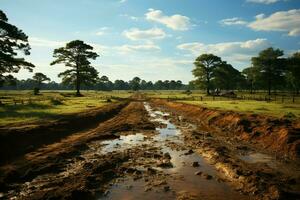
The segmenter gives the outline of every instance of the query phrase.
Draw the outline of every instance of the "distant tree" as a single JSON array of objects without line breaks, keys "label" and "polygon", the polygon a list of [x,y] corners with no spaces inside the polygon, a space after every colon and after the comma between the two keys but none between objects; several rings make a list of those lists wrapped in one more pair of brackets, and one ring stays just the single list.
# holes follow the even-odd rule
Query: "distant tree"
[{"label": "distant tree", "polygon": [[237,89],[238,87],[242,82],[243,77],[239,71],[232,67],[233,66],[225,62],[223,62],[215,68],[213,72],[213,76],[214,78],[212,81],[215,87],[221,89],[230,90]]},{"label": "distant tree", "polygon": [[115,80],[114,85],[114,89],[117,90],[128,90],[128,83],[122,80]]},{"label": "distant tree", "polygon": [[292,56],[288,58],[287,63],[287,75],[286,75],[288,83],[290,84],[296,93],[297,94],[299,94],[300,86],[300,52],[297,52],[292,55]]},{"label": "distant tree", "polygon": [[210,94],[211,80],[213,77],[213,73],[214,69],[222,63],[221,58],[212,54],[203,54],[196,58],[196,59],[194,63],[195,67],[196,68],[192,71],[194,76],[197,78],[199,83],[203,84],[203,85],[206,89],[208,95]]},{"label": "distant tree", "polygon": [[284,78],[284,73],[285,59],[280,57],[283,56],[283,51],[279,49],[278,49],[269,48],[264,50],[259,53],[258,57],[254,57],[252,58],[252,62],[253,66],[257,68],[261,74],[261,77],[267,86],[268,94],[271,95],[271,94],[272,86],[274,90],[274,86],[278,85],[283,82]]},{"label": "distant tree", "polygon": [[136,91],[140,89],[140,85],[141,79],[138,77],[134,77],[129,83],[132,90]]},{"label": "distant tree", "polygon": [[30,55],[30,47],[28,41],[28,36],[24,32],[13,25],[8,23],[8,19],[4,12],[0,9],[0,87],[6,82],[15,82],[16,80],[10,73],[17,73],[22,68],[26,69],[32,72],[32,68],[36,67],[33,64],[26,61],[22,58],[16,57],[18,55],[17,51],[22,51],[26,55]]},{"label": "distant tree", "polygon": [[65,66],[71,68],[63,72],[58,75],[59,77],[63,77],[63,83],[75,84],[76,90],[76,95],[80,97],[80,88],[81,84],[87,85],[96,83],[98,78],[98,73],[96,69],[90,65],[89,59],[95,60],[99,55],[92,51],[93,47],[79,40],[75,40],[66,44],[66,46],[54,50],[53,57],[56,58],[50,65],[61,64],[59,63],[65,64]]},{"label": "distant tree", "polygon": [[38,88],[40,88],[40,86],[41,86],[43,82],[52,80],[44,74],[42,73],[35,73],[33,77],[32,78],[36,83]]}]

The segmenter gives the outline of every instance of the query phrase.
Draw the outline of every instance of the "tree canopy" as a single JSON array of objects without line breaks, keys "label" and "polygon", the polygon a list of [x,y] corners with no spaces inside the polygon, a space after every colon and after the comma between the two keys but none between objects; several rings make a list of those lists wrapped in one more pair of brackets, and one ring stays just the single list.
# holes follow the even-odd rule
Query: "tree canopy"
[{"label": "tree canopy", "polygon": [[98,78],[98,73],[95,68],[91,66],[89,59],[95,60],[99,55],[92,51],[93,47],[79,40],[75,40],[66,44],[66,46],[54,50],[53,57],[56,58],[50,65],[61,64],[65,64],[65,66],[70,68],[63,72],[57,76],[62,77],[62,82],[69,84],[74,84],[76,88],[76,94],[80,97],[80,87],[82,84],[87,85],[96,83]]},{"label": "tree canopy", "polygon": [[8,22],[8,19],[5,13],[0,9],[0,87],[6,82],[11,82],[15,81],[14,77],[9,73],[17,73],[22,68],[26,69],[30,71],[35,67],[32,63],[28,62],[23,58],[18,57],[18,52],[22,52],[26,55],[30,55],[30,47],[28,41],[28,36],[24,32]]},{"label": "tree canopy", "polygon": [[284,55],[282,50],[278,49],[268,48],[262,51],[261,51],[257,57],[254,57],[250,60],[252,60],[253,67],[257,69],[262,77],[261,77],[267,87],[268,93],[270,96],[272,87],[277,86],[284,80],[284,71],[285,63],[284,65],[285,60],[284,58],[280,58]]},{"label": "tree canopy", "polygon": [[207,94],[210,94],[211,82],[212,77],[213,79],[213,73],[215,68],[221,64],[222,62],[221,58],[212,54],[203,54],[196,58],[196,59],[194,63],[195,67],[196,68],[192,71],[194,76],[197,78],[197,82],[198,82],[202,84],[205,89],[206,87]]},{"label": "tree canopy", "polygon": [[44,74],[42,73],[35,73],[33,77],[32,78],[37,84],[38,87],[40,87],[43,82],[46,81],[50,81],[51,79]]}]

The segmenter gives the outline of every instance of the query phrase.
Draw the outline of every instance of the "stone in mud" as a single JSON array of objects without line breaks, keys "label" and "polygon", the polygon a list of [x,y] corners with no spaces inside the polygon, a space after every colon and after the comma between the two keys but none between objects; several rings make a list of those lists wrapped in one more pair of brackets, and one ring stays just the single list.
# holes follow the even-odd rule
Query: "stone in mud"
[{"label": "stone in mud", "polygon": [[192,163],[192,167],[199,167],[200,166],[198,162],[196,161]]},{"label": "stone in mud", "polygon": [[146,169],[148,170],[147,171],[151,174],[156,174],[156,170],[150,167]]},{"label": "stone in mud", "polygon": [[173,165],[170,161],[169,159],[164,159],[160,161],[159,162],[157,165],[157,167],[166,168],[172,168],[173,166]]},{"label": "stone in mud", "polygon": [[213,177],[212,176],[207,174],[203,174],[203,177],[208,180],[211,180]]},{"label": "stone in mud", "polygon": [[189,151],[184,154],[185,155],[189,155],[194,153],[194,152],[191,148]]},{"label": "stone in mud", "polygon": [[171,159],[171,157],[169,153],[167,152],[168,153],[164,153],[163,157],[167,159]]},{"label": "stone in mud", "polygon": [[202,175],[202,172],[201,171],[197,171],[196,173],[195,171],[195,175]]},{"label": "stone in mud", "polygon": [[164,186],[164,191],[167,192],[170,190],[170,186]]}]

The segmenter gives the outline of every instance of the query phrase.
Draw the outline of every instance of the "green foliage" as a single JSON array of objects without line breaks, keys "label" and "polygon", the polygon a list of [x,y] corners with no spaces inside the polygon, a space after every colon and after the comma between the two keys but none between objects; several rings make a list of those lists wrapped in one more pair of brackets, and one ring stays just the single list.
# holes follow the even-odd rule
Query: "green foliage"
[{"label": "green foliage", "polygon": [[24,32],[13,25],[8,23],[8,19],[4,12],[0,9],[0,39],[1,37],[0,44],[0,87],[5,83],[15,83],[15,78],[11,75],[7,73],[17,73],[22,68],[26,69],[30,71],[35,67],[33,64],[26,61],[22,58],[16,57],[18,55],[18,51],[22,51],[26,55],[30,55],[30,47],[28,41],[28,36]]},{"label": "green foliage", "polygon": [[269,48],[260,52],[258,56],[252,58],[252,63],[254,68],[260,73],[261,77],[261,81],[266,85],[268,90],[268,93],[270,96],[272,87],[277,86],[278,86],[284,82],[285,59],[280,57],[284,55],[282,50],[278,49]]},{"label": "green foliage", "polygon": [[38,88],[39,88],[41,84],[45,81],[50,81],[50,78],[45,75],[46,74],[40,73],[35,73],[33,77],[32,78],[37,84]]},{"label": "green foliage", "polygon": [[195,77],[196,77],[197,81],[201,82],[205,87],[207,91],[207,94],[210,94],[211,82],[212,77],[213,79],[213,73],[214,71],[222,62],[221,58],[212,54],[203,54],[196,58],[196,59],[194,63],[195,67],[195,68],[192,72]]},{"label": "green foliage", "polygon": [[99,55],[92,51],[93,47],[79,40],[75,40],[66,44],[66,46],[54,50],[53,57],[56,58],[50,65],[61,64],[65,64],[65,66],[71,68],[59,74],[58,76],[63,78],[63,82],[69,84],[74,84],[76,87],[76,94],[80,97],[80,87],[82,84],[86,85],[95,84],[98,79],[98,73],[96,69],[90,65],[89,59],[95,60]]}]

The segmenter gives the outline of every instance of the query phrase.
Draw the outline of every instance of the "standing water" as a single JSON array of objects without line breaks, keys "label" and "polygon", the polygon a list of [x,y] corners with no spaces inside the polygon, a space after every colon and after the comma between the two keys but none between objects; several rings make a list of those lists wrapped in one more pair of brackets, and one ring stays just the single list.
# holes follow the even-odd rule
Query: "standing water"
[{"label": "standing water", "polygon": [[[184,142],[183,136],[178,128],[170,122],[169,114],[159,111],[154,111],[149,104],[145,103],[145,107],[152,121],[161,124],[156,129],[158,134],[151,136],[146,136],[142,133],[138,133],[134,135],[121,136],[120,139],[112,140],[103,142],[102,154],[114,151],[124,151],[130,148],[140,148],[141,152],[146,145],[153,149],[159,149],[167,159],[156,165],[150,167],[152,169],[158,172],[154,175],[152,179],[147,177],[136,179],[130,176],[119,179],[112,184],[104,196],[99,197],[99,199],[116,199],[120,200],[143,199],[215,199],[249,199],[249,198],[232,189],[229,185],[217,177],[223,176],[217,172],[212,165],[206,163],[204,159],[188,147]],[[142,167],[138,166],[140,170],[145,171],[149,170],[149,165]]]}]

